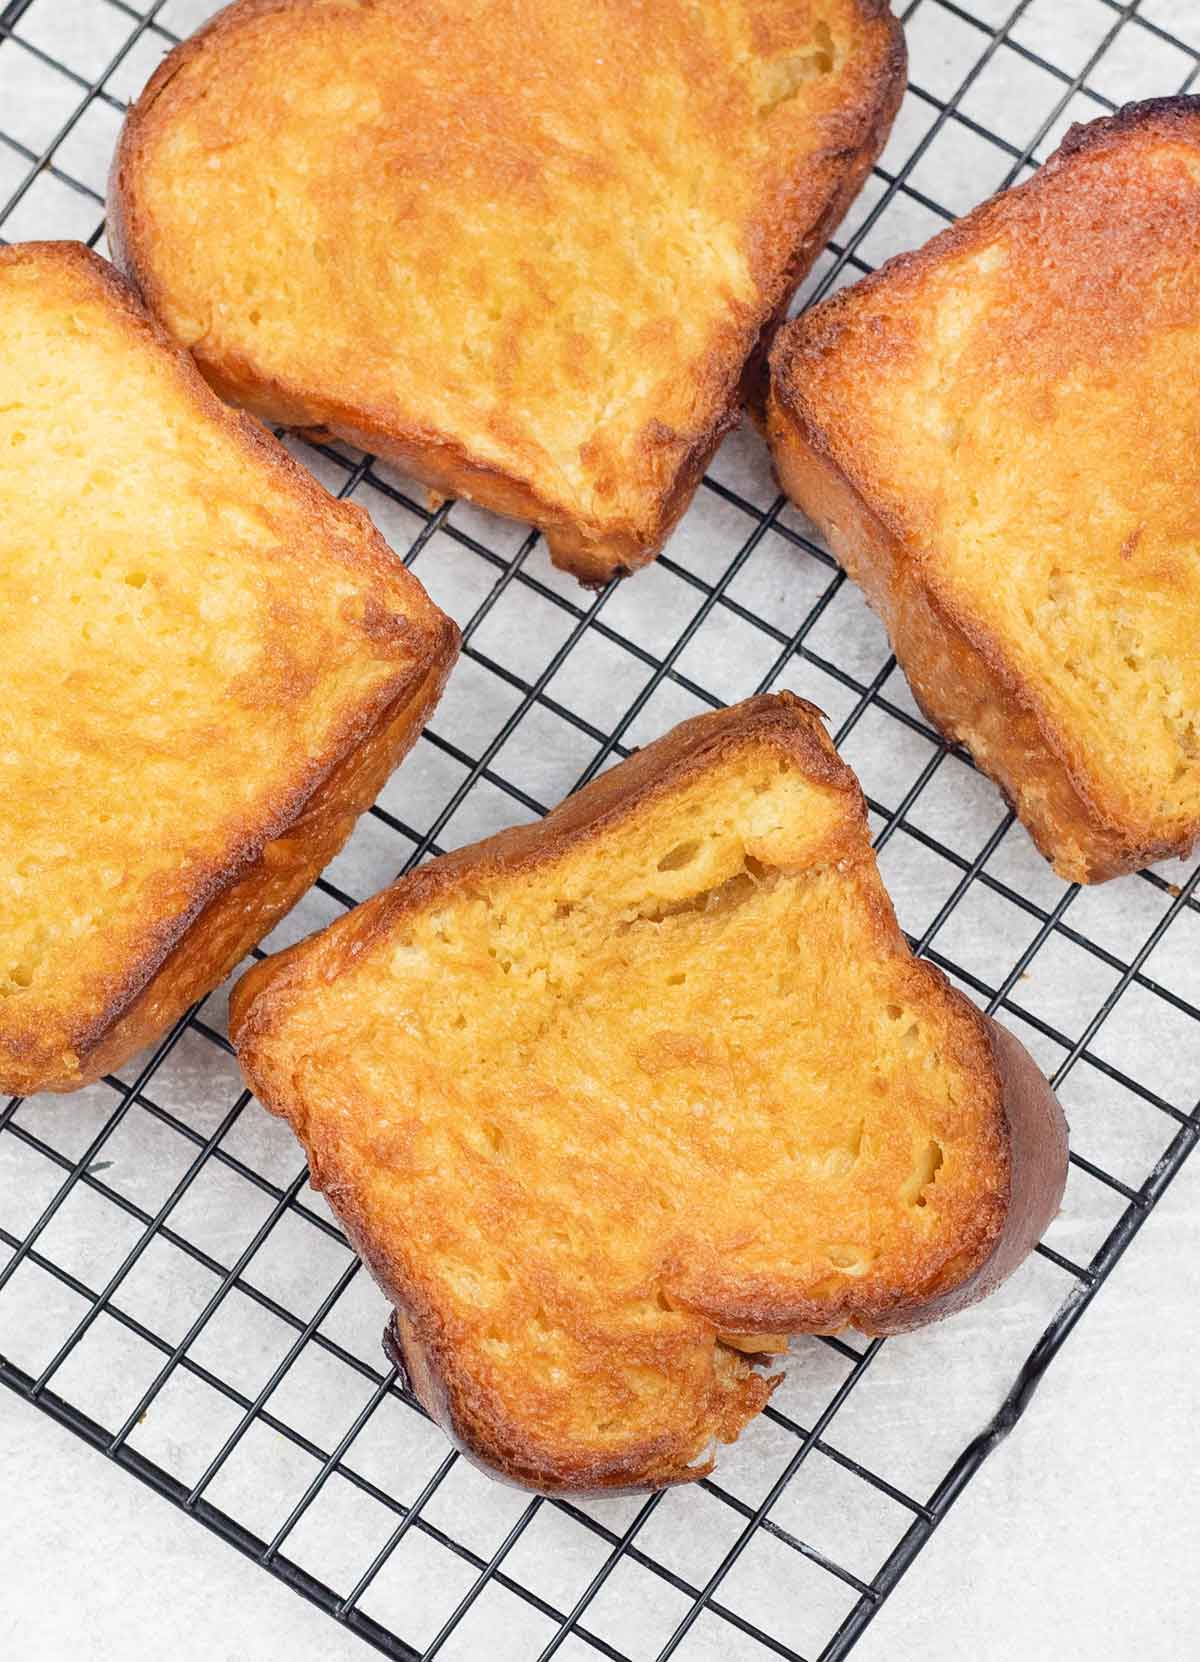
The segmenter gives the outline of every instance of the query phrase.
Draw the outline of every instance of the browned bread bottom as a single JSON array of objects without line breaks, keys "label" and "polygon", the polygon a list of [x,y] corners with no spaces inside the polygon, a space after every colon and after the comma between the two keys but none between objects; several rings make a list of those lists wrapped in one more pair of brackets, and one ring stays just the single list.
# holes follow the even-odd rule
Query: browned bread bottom
[{"label": "browned bread bottom", "polygon": [[899,1332],[959,1309],[993,1289],[1029,1252],[1057,1208],[1065,1176],[1065,1125],[1052,1093],[1021,1047],[908,950],[877,872],[862,795],[810,706],[784,693],[691,721],[603,776],[543,820],[431,863],[320,934],[252,970],[234,990],[230,1028],[246,1077],[267,1106],[291,1120],[322,1188],[397,1311],[389,1343],[424,1403],[472,1458],[510,1480],[544,1491],[644,1487],[696,1478],[766,1401],[774,1381],[759,1369],[796,1332]]}]

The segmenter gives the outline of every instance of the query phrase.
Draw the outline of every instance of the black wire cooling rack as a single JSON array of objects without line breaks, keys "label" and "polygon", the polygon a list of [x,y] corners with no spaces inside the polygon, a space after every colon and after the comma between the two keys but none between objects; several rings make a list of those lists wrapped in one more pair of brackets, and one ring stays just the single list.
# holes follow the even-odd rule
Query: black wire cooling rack
[{"label": "black wire cooling rack", "polygon": [[[989,787],[925,725],[851,586],[773,487],[757,441],[744,435],[723,450],[682,528],[657,567],[590,600],[549,567],[535,537],[459,503],[428,507],[404,479],[339,447],[297,447],[331,488],[366,505],[409,565],[464,625],[464,661],[428,732],[341,857],[283,930],[291,939],[430,855],[544,807],[681,716],[776,685],[795,685],[832,713],[838,742],[864,779],[884,869],[914,946],[1030,1043],[1063,1097],[1075,1130],[1066,1216],[1091,1228],[1072,1227],[1023,1272],[1019,1348],[1004,1374],[967,1388],[971,1344],[953,1383],[976,1417],[949,1444],[918,1424],[940,1461],[932,1481],[890,1443],[869,1381],[887,1377],[899,1341],[809,1340],[794,1358],[787,1386],[706,1482],[650,1499],[588,1504],[532,1498],[488,1484],[446,1447],[376,1349],[383,1308],[320,1199],[307,1193],[294,1144],[241,1091],[224,1033],[223,989],[189,1013],[148,1057],[71,1100],[8,1102],[0,1121],[0,1380],[391,1657],[716,1656],[843,1659],[982,1462],[1022,1413],[1043,1373],[1193,1149],[1200,1132],[1196,869],[1150,873],[1085,895],[1052,879]],[[1200,78],[1200,7],[1191,0],[912,0],[905,8],[913,81],[888,151],[805,289],[811,300],[927,234],[1043,160],[1067,126],[1137,97],[1191,90]],[[103,247],[103,178],[122,111],[166,49],[214,8],[200,0],[18,0],[0,8],[0,238],[71,235]]]}]

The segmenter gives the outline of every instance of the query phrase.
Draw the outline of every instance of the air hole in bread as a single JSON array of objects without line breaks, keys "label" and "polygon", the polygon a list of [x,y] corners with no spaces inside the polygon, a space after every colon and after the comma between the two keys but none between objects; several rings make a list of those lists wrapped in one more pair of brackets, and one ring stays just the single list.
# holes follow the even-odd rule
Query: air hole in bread
[{"label": "air hole in bread", "polygon": [[124,580],[127,585],[136,589],[142,588],[147,583],[147,574],[143,571],[133,571],[126,574]]},{"label": "air hole in bread", "polygon": [[750,900],[760,886],[772,884],[778,874],[771,868],[751,855],[745,855],[740,870],[721,883],[676,900],[654,903],[641,907],[625,927],[631,927],[639,923],[661,924],[667,919],[690,913],[712,916],[733,912]]},{"label": "air hole in bread", "polygon": [[629,928],[639,924],[660,925],[669,919],[688,914],[710,915],[734,911],[751,898],[757,886],[753,878],[744,870],[722,883],[678,900],[640,907],[633,918],[624,927]]},{"label": "air hole in bread", "polygon": [[661,872],[682,869],[694,860],[701,846],[699,839],[693,839],[678,844],[661,857],[657,864],[657,870]]},{"label": "air hole in bread", "polygon": [[757,112],[760,117],[766,117],[797,94],[802,87],[823,76],[831,73],[835,67],[837,56],[832,33],[827,23],[821,20],[814,25],[811,41],[806,50],[786,55],[763,63],[759,70],[759,92]]},{"label": "air hole in bread", "polygon": [[867,1272],[871,1266],[872,1256],[864,1246],[852,1244],[830,1244],[825,1247],[825,1254],[831,1264],[845,1275],[859,1276]]},{"label": "air hole in bread", "polygon": [[924,1208],[928,1202],[927,1190],[935,1183],[938,1172],[944,1163],[944,1152],[940,1143],[935,1139],[930,1139],[921,1150],[911,1174],[902,1191],[902,1196],[907,1204],[919,1208]]}]

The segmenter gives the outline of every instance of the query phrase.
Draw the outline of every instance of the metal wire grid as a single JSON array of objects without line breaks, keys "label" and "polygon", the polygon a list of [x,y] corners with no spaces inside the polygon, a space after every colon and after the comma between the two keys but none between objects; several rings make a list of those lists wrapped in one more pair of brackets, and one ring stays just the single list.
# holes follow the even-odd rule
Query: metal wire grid
[{"label": "metal wire grid", "polygon": [[[394,811],[405,791],[386,792],[363,826],[392,872],[432,856],[490,823],[542,814],[548,804],[511,776],[524,733],[557,735],[576,785],[680,714],[808,676],[840,715],[836,741],[850,752],[868,722],[918,761],[885,798],[864,773],[881,856],[896,839],[945,865],[944,897],[912,942],[990,1012],[1000,1012],[1057,1059],[1053,1082],[1067,1091],[1076,1072],[1158,1119],[1163,1131],[1137,1178],[1073,1151],[1072,1166],[1112,1195],[1115,1218],[1086,1264],[1044,1243],[1038,1251],[1063,1277],[1053,1314],[987,1429],[966,1444],[923,1500],[835,1443],[836,1419],[886,1346],[815,1340],[803,1362],[830,1386],[804,1417],[777,1405],[762,1417],[782,1451],[770,1482],[746,1496],[720,1472],[686,1493],[694,1509],[702,1493],[726,1519],[720,1553],[702,1575],[680,1574],[652,1521],[665,1499],[655,1494],[621,1514],[564,1500],[514,1499],[485,1540],[443,1499],[466,1468],[431,1433],[405,1496],[363,1474],[361,1452],[385,1415],[391,1437],[421,1437],[421,1408],[334,1320],[365,1279],[319,1198],[301,1198],[306,1172],[239,1153],[238,1131],[257,1110],[234,1084],[219,992],[187,1014],[148,1058],[54,1115],[14,1098],[0,1113],[0,1144],[39,1197],[36,1215],[15,1227],[0,1213],[0,1326],[23,1276],[74,1295],[59,1338],[33,1366],[0,1355],[0,1379],[390,1656],[479,1655],[478,1613],[488,1606],[488,1654],[535,1655],[766,1655],[833,1662],[846,1656],[986,1455],[1018,1418],[1047,1365],[1196,1145],[1200,1108],[1172,1085],[1132,1076],[1095,1042],[1124,999],[1168,1015],[1195,1059],[1200,1008],[1147,961],[1200,914],[1200,866],[1177,885],[1155,871],[1132,880],[1146,925],[1120,938],[1075,888],[1001,875],[1015,834],[1006,812],[976,849],[952,847],[920,820],[937,773],[971,765],[932,734],[910,701],[890,655],[868,673],[821,631],[851,594],[839,569],[759,472],[728,482],[719,459],[701,494],[724,528],[718,550],[671,549],[655,570],[585,603],[512,528],[448,502],[433,510],[384,468],[334,447],[304,447],[305,459],[343,495],[364,499],[435,594],[444,562],[463,572],[464,670],[486,684],[503,717],[479,743],[464,743],[448,701],[406,766],[433,778],[423,827]],[[1018,180],[1070,119],[1108,112],[1126,95],[1190,90],[1200,77],[1200,20],[1183,0],[1073,0],[1090,25],[1087,48],[1074,71],[1054,61],[1039,0],[912,0],[902,13],[911,35],[913,83],[898,135],[844,232],[821,260],[806,299],[871,268],[872,232],[916,210],[941,223],[955,217],[927,180],[940,135],[984,141],[1003,165],[975,194]],[[57,194],[55,226],[101,244],[103,145],[71,143],[97,109],[114,122],[161,52],[211,7],[78,0],[76,39],[93,42],[93,63],[73,60],[50,27],[52,0],[15,0],[0,11],[0,229],[9,240],[36,234],[47,191]],[[889,1511],[894,1527],[872,1573],[851,1568],[770,1515],[789,1486],[802,1485],[818,1461]],[[841,1601],[810,1595],[828,1621],[802,1652],[794,1629],[769,1631],[731,1593],[738,1564],[764,1540],[778,1545],[790,1576],[810,1565]],[[237,1449],[267,1429],[308,1466],[290,1504],[257,1529],[251,1512],[210,1498]],[[141,1429],[178,1380],[203,1387],[228,1407],[228,1428],[211,1453],[184,1445],[185,1478],[136,1446]],[[455,1574],[445,1610],[418,1639],[363,1609],[383,1575],[417,1543],[436,1547],[437,1575]],[[286,1551],[338,1482],[374,1512],[370,1543],[337,1579],[319,1579]],[[1106,990],[1073,1034],[1017,996],[1039,954],[1069,948],[1106,977]],[[154,1360],[118,1412],[95,1418],[71,1369],[100,1323]],[[1013,908],[1027,920],[1028,941],[996,974],[983,976],[944,946],[949,924],[978,898]],[[235,1292],[283,1333],[276,1364],[254,1390],[203,1349]],[[153,1210],[122,1192],[105,1159],[131,1121],[180,1141],[180,1170]],[[234,1178],[262,1202],[235,1253],[197,1244],[183,1214],[209,1174]],[[334,1365],[342,1401],[359,1405],[340,1436],[314,1440],[279,1407],[289,1378],[312,1357]],[[208,1280],[189,1321],[150,1320],[128,1307],[139,1266],[166,1247]],[[126,1229],[107,1277],[81,1275],[55,1246],[55,1222],[82,1196]],[[598,1618],[606,1593],[630,1566],[644,1573],[671,1623],[648,1644],[618,1646]],[[1014,118],[1027,129],[1012,139],[972,109],[998,54],[1020,57],[1047,92]],[[275,1297],[260,1267],[280,1233],[296,1224],[333,1277],[320,1299]],[[522,1546],[537,1536],[540,1513],[592,1553],[565,1597],[539,1592]],[[787,627],[767,614],[755,566],[786,545],[808,579],[802,616]],[[214,1108],[201,1129],[172,1105],[172,1067],[187,1048],[211,1066]],[[38,138],[22,132],[20,86],[34,73],[55,78],[62,113]],[[529,649],[516,667],[490,646],[489,622],[513,604],[531,613]],[[606,708],[580,711],[568,668],[588,652],[608,661]],[[336,878],[337,862],[301,913],[307,926],[358,900]],[[736,686],[706,672],[733,632]],[[633,622],[640,601],[649,619],[668,581],[673,599],[654,628]],[[1174,80],[1142,86],[1147,67]]]}]

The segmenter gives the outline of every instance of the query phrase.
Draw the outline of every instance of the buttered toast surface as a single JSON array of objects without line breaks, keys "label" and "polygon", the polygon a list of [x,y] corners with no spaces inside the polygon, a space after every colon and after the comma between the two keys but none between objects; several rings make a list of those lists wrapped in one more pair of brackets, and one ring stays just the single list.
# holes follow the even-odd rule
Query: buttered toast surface
[{"label": "buttered toast surface", "polygon": [[774,348],[769,428],[780,479],[880,609],[916,695],[930,716],[998,780],[1056,870],[1068,880],[1095,881],[1188,851],[1200,833],[1200,176],[1200,98],[1147,102],[1070,132],[1060,150],[1031,181],[986,203],[950,230],[786,327]]},{"label": "buttered toast surface", "polygon": [[905,1330],[978,1299],[1018,1264],[1056,1210],[1065,1174],[1065,1126],[1050,1090],[1020,1047],[908,950],[878,876],[859,787],[835,754],[812,707],[784,693],[689,722],[596,781],[543,820],[429,864],[310,940],[254,968],[234,989],[230,1028],[245,1075],[266,1105],[287,1117],[306,1147],[313,1174],[397,1310],[388,1341],[424,1403],[475,1460],[513,1481],[546,1491],[652,1486],[696,1477],[767,1399],[773,1382],[761,1369],[794,1331]]},{"label": "buttered toast surface", "polygon": [[165,60],[130,115],[114,165],[109,218],[119,258],[152,308],[222,393],[276,422],[324,428],[395,462],[445,494],[463,495],[543,527],[556,561],[595,585],[651,559],[684,507],[721,435],[737,418],[744,371],[881,149],[904,85],[904,41],[884,0],[642,0],[571,4],[564,0],[239,0]]},{"label": "buttered toast surface", "polygon": [[224,975],[310,883],[416,734],[454,656],[456,633],[356,508],[332,500],[258,425],[221,405],[183,354],[166,342],[115,271],[78,244],[56,243],[0,248],[0,1014],[0,1094],[71,1088],[117,1065]]}]

